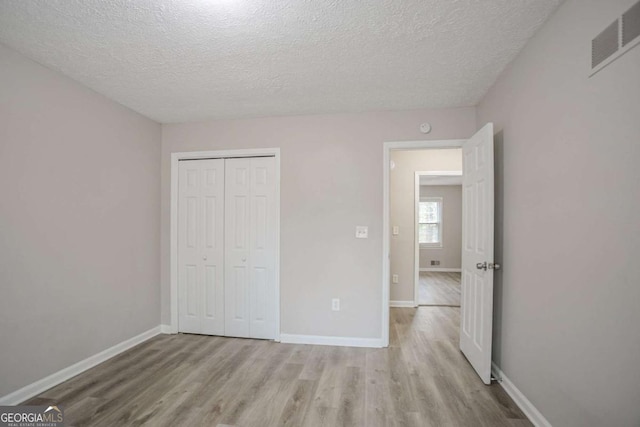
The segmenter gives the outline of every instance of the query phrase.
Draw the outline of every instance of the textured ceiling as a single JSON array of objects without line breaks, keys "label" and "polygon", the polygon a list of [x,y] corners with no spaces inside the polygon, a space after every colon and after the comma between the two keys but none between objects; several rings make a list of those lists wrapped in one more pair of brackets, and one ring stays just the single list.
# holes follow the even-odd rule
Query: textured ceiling
[{"label": "textured ceiling", "polygon": [[159,122],[177,122],[216,118],[470,106],[477,104],[502,70],[563,0],[138,0],[0,0],[0,41],[34,59]]}]

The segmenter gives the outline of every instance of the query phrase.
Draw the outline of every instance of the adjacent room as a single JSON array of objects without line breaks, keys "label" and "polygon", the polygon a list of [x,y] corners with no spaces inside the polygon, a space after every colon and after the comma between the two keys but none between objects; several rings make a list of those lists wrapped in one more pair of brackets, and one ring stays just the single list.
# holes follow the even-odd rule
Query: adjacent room
[{"label": "adjacent room", "polygon": [[462,219],[462,175],[452,177],[421,175],[420,180],[418,210],[419,278],[419,286],[418,301],[419,305],[431,306],[435,305],[446,306],[460,306]]},{"label": "adjacent room", "polygon": [[378,2],[317,0],[131,0],[0,0],[0,426],[42,420],[52,426],[502,426],[637,427],[640,423],[640,285],[640,15],[638,0],[411,0]]}]

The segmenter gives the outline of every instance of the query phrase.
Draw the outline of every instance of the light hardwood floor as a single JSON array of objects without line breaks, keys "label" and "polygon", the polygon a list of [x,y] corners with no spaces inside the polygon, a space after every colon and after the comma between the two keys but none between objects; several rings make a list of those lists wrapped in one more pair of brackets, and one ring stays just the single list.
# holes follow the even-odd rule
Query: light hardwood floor
[{"label": "light hardwood floor", "polygon": [[460,306],[460,300],[461,288],[460,284],[461,278],[461,273],[443,272],[419,272],[419,305],[433,305],[456,306]]},{"label": "light hardwood floor", "polygon": [[385,349],[373,349],[285,344],[263,341],[179,334],[158,336],[26,402],[30,404],[60,404],[64,406],[67,426],[215,426],[220,425],[247,426],[531,426],[522,413],[499,385],[484,386],[458,349],[459,309],[449,307],[391,308],[390,346]]}]

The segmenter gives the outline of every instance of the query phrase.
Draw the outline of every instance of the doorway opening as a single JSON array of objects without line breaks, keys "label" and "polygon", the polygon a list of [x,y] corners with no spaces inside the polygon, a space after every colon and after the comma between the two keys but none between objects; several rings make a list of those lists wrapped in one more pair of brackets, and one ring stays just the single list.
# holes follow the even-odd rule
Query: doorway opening
[{"label": "doorway opening", "polygon": [[[420,286],[420,268],[427,268],[426,262],[437,264],[439,268],[434,268],[433,272],[440,272],[443,267],[460,269],[461,250],[460,239],[460,225],[455,226],[454,222],[460,222],[461,198],[455,200],[452,194],[447,193],[444,185],[433,186],[421,185],[420,180],[437,184],[454,183],[461,183],[462,175],[462,150],[458,148],[436,148],[438,149],[395,150],[390,153],[390,174],[389,178],[390,192],[390,214],[391,236],[389,258],[391,281],[390,298],[392,307],[417,307],[420,303],[420,289],[425,297],[429,294],[438,295],[437,284],[429,287],[424,283]],[[449,303],[441,300],[427,302],[428,306],[436,303],[443,305],[459,305],[459,299],[453,295],[448,298]],[[454,213],[455,219],[451,217],[450,213]]]},{"label": "doorway opening", "polygon": [[[491,360],[493,309],[493,287],[494,271],[501,267],[494,259],[494,143],[493,123],[488,123],[467,140],[431,141],[414,141],[386,142],[383,146],[383,258],[382,297],[382,346],[389,346],[391,332],[396,346],[400,340],[406,339],[407,327],[419,323],[423,313],[434,313],[434,319],[425,319],[425,327],[432,324],[446,311],[449,325],[458,325],[458,333],[447,335],[453,346],[456,340],[461,351],[485,384],[491,384]],[[417,260],[415,244],[418,225],[413,208],[408,215],[410,234],[403,230],[402,223],[392,216],[392,208],[398,199],[409,197],[410,203],[415,203],[415,191],[395,192],[391,190],[394,185],[393,174],[408,173],[406,169],[401,169],[393,157],[409,150],[425,151],[434,159],[438,151],[446,153],[447,149],[461,149],[458,167],[408,169],[410,186],[416,171],[464,171],[462,186],[462,223],[461,286],[460,307],[416,307],[418,302],[415,277]],[[408,255],[403,256],[402,251],[394,251],[394,246],[405,247],[408,240],[410,248]],[[425,221],[426,228],[436,229],[438,221]],[[403,278],[408,273],[414,280]],[[391,317],[391,307],[395,307]]]},{"label": "doorway opening", "polygon": [[[415,199],[415,244],[414,306],[442,306],[459,307],[461,290],[462,219],[462,170],[457,171],[416,171],[414,191]],[[460,163],[462,155],[460,151]]]},{"label": "doorway opening", "polygon": [[[404,262],[404,271],[414,277],[407,287],[406,276],[403,295],[399,297],[405,299],[392,299],[391,288],[399,288],[400,280],[399,273],[391,273],[392,242],[398,243],[401,231],[398,225],[392,225],[391,218],[392,194],[399,194],[391,189],[391,173],[397,173],[395,162],[391,160],[396,154],[410,151],[425,152],[442,149],[461,149],[467,141],[465,138],[456,140],[408,141],[384,142],[383,149],[383,244],[382,263],[383,267],[382,288],[382,328],[381,340],[384,347],[389,346],[390,334],[390,307],[417,307],[415,295],[416,284],[415,280],[415,248],[403,257],[399,258]],[[415,189],[410,186],[415,184],[415,171],[423,171],[427,168],[423,165],[409,170],[408,176],[404,180],[409,183],[410,188],[403,193],[404,197],[409,199],[409,214],[405,209],[405,220],[410,228],[414,228],[415,212],[411,212],[411,205],[415,199]],[[403,240],[409,239],[410,246],[415,240],[415,232],[413,231],[408,234],[402,233]],[[397,289],[394,289],[393,298],[399,298]],[[455,167],[451,170],[461,170],[461,167]],[[397,278],[392,274],[398,274]]]}]

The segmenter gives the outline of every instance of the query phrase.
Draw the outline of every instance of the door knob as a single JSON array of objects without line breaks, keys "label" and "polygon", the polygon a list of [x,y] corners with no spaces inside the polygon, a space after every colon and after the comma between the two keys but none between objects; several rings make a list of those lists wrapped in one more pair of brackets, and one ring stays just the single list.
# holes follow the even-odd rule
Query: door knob
[{"label": "door knob", "polygon": [[490,263],[484,262],[482,263],[478,263],[476,264],[476,268],[482,270],[492,269],[497,270],[501,269],[501,265],[498,263]]},{"label": "door knob", "polygon": [[207,256],[203,256],[202,259],[206,261],[207,260]]},{"label": "door knob", "polygon": [[246,257],[242,257],[242,262],[246,262]]}]

